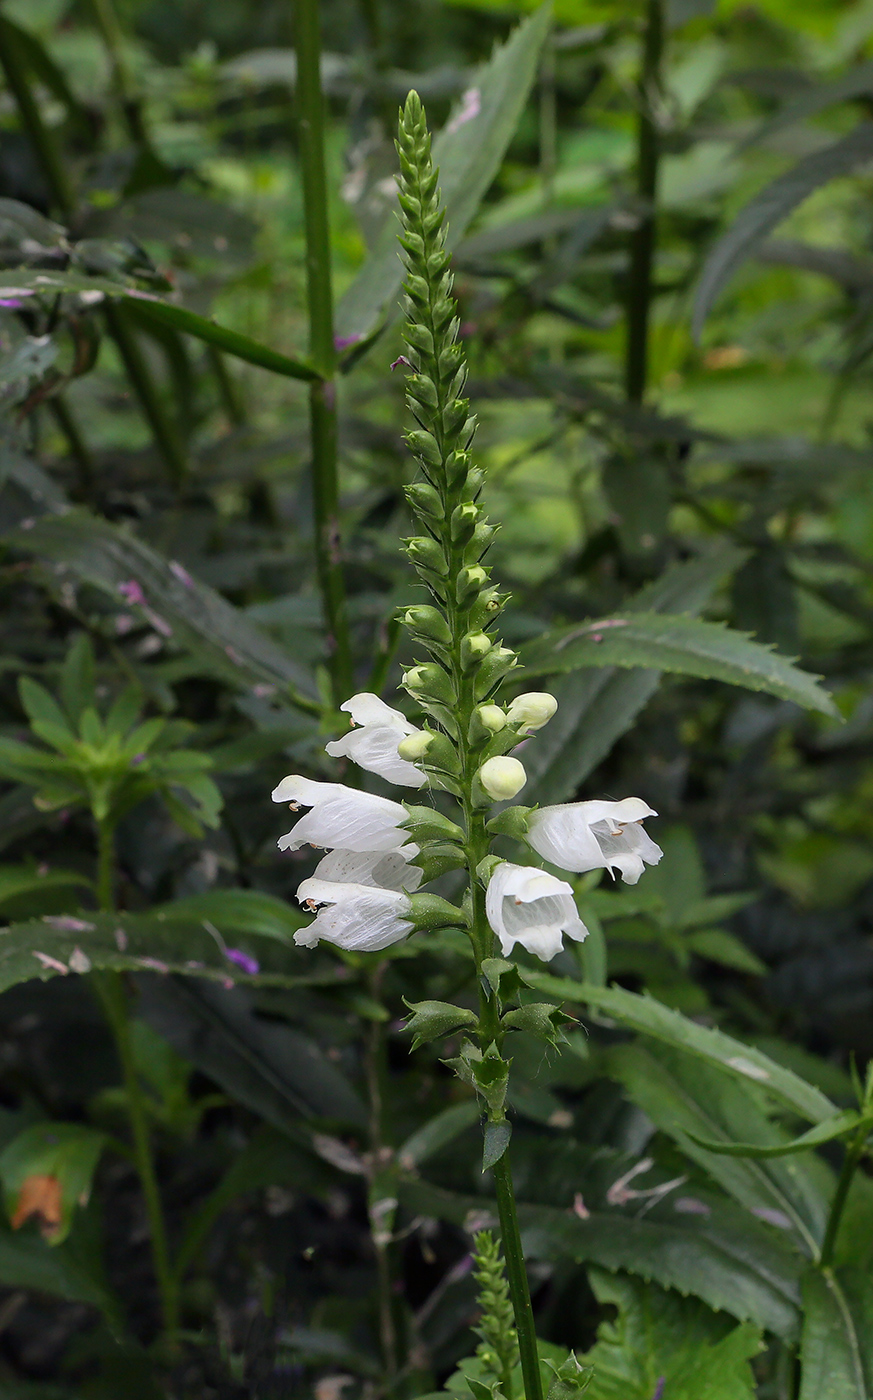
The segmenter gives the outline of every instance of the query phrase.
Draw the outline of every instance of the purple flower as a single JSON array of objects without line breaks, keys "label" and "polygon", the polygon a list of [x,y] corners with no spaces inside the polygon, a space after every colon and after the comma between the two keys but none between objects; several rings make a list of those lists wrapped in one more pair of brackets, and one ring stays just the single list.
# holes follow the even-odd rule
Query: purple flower
[{"label": "purple flower", "polygon": [[393,372],[398,366],[402,365],[406,367],[413,368],[410,361],[406,356],[401,354],[395,361],[391,363],[390,368]]},{"label": "purple flower", "polygon": [[145,596],[141,585],[135,580],[129,580],[118,585],[118,591],[128,604],[132,606],[145,604]]},{"label": "purple flower", "polygon": [[225,953],[226,958],[236,965],[247,975],[254,976],[258,974],[260,970],[259,962],[254,958],[237,948],[226,948]]},{"label": "purple flower", "polygon": [[354,334],[349,336],[338,336],[334,337],[334,346],[337,351],[347,348],[357,343],[362,337],[358,334]]}]

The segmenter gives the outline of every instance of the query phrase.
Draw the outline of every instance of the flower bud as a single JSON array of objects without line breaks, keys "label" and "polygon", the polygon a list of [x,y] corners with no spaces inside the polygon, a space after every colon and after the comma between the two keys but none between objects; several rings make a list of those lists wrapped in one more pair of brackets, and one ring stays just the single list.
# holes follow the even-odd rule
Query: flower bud
[{"label": "flower bud", "polygon": [[459,605],[463,606],[471,603],[488,581],[487,572],[480,566],[476,565],[472,567],[466,567],[459,571],[456,588],[456,598]]},{"label": "flower bud", "polygon": [[404,623],[411,631],[422,637],[448,647],[452,640],[451,632],[445,619],[439,610],[429,605],[420,605],[408,609],[403,616]]},{"label": "flower bud", "polygon": [[417,513],[431,520],[440,521],[444,520],[444,510],[439,493],[434,487],[427,483],[416,483],[404,488],[406,498],[411,508]]},{"label": "flower bud", "polygon": [[485,523],[478,523],[472,533],[466,549],[466,556],[471,559],[476,560],[482,557],[491,543],[498,528]]},{"label": "flower bud", "polygon": [[425,755],[434,738],[432,733],[421,730],[417,730],[407,736],[399,743],[397,751],[400,757],[405,760],[413,763],[422,759]]},{"label": "flower bud", "polygon": [[507,722],[507,716],[501,708],[494,704],[479,705],[475,713],[476,717],[483,727],[492,733],[496,733],[503,729]]},{"label": "flower bud", "polygon": [[519,663],[516,654],[510,649],[499,645],[493,647],[480,663],[479,669],[476,677],[476,699],[484,699],[503,677]]},{"label": "flower bud", "polygon": [[478,777],[482,787],[489,797],[497,801],[510,800],[518,794],[526,782],[526,773],[521,761],[510,756],[489,758],[478,771]]},{"label": "flower bud", "polygon": [[457,451],[451,453],[446,460],[445,467],[447,482],[450,488],[454,490],[466,478],[469,468],[470,461],[468,452],[462,451]]},{"label": "flower bud", "polygon": [[414,697],[422,697],[450,707],[456,706],[457,699],[450,679],[443,668],[436,663],[432,662],[413,667],[403,675],[403,685]]},{"label": "flower bud", "polygon": [[466,671],[479,664],[492,648],[492,642],[486,633],[480,631],[467,633],[461,640],[460,647],[460,655],[462,668]]},{"label": "flower bud", "polygon": [[480,513],[479,508],[472,502],[464,502],[454,509],[451,519],[451,537],[454,545],[466,545],[474,535]]},{"label": "flower bud", "polygon": [[517,696],[509,705],[507,716],[510,723],[518,725],[526,732],[537,730],[544,726],[554,715],[557,709],[557,701],[551,694],[544,692],[529,692]]},{"label": "flower bud", "polygon": [[412,537],[406,541],[406,551],[413,564],[430,570],[437,575],[444,576],[447,571],[444,554],[440,545],[434,540],[427,537]]}]

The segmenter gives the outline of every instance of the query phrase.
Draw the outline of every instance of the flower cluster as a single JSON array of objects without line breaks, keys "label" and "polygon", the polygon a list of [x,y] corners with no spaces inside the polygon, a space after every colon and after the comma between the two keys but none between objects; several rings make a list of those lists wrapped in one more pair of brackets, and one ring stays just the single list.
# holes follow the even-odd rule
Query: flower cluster
[{"label": "flower cluster", "polygon": [[[308,842],[329,850],[297,897],[319,913],[296,938],[308,946],[322,939],[348,949],[383,949],[418,928],[461,926],[469,932],[478,971],[493,956],[495,934],[505,957],[517,944],[545,960],[556,956],[564,936],[580,941],[586,936],[569,883],[542,869],[499,859],[490,850],[496,834],[524,840],[537,855],[568,873],[607,868],[633,883],[662,853],[641,828],[651,809],[639,799],[493,811],[493,804],[513,802],[528,781],[516,749],[553,718],[557,701],[548,693],[529,692],[501,705],[498,694],[519,661],[494,633],[506,599],[492,583],[486,558],[495,533],[478,502],[484,477],[469,455],[476,424],[463,393],[466,374],[437,184],[423,108],[413,92],[402,113],[399,135],[399,191],[409,319],[404,329],[407,403],[417,426],[406,438],[421,475],[405,492],[418,530],[404,545],[427,599],[400,614],[416,651],[401,683],[424,717],[419,728],[373,694],[357,694],[342,705],[353,721],[351,732],[327,745],[328,755],[346,758],[393,784],[445,794],[457,803],[456,822],[435,807],[396,802],[338,784],[288,777],[274,790],[274,799],[310,809],[278,844],[288,850]],[[462,909],[419,891],[419,886],[452,869],[465,871],[468,890]],[[488,1023],[479,1030],[484,1045],[492,1034]]]},{"label": "flower cluster", "polygon": [[[416,907],[412,898],[424,880],[421,847],[411,839],[410,828],[424,824],[413,807],[337,783],[319,782],[294,775],[284,778],[271,795],[276,802],[287,802],[293,810],[310,809],[278,843],[281,850],[295,850],[306,844],[328,849],[313,873],[298,889],[298,900],[308,908],[320,910],[312,923],[295,935],[297,943],[313,947],[319,938],[351,951],[378,951],[406,937],[428,912],[445,923],[448,906]],[[620,802],[581,802],[532,810],[515,808],[533,851],[569,872],[606,868],[619,872],[626,881],[636,883],[646,863],[656,864],[662,852],[642,828],[642,819],[655,814],[642,800],[630,798]],[[576,911],[571,885],[536,867],[498,861],[488,879],[485,900],[487,921],[505,957],[517,943],[546,961],[560,952],[563,934],[581,942],[587,932]],[[426,773],[397,753],[412,736],[423,733],[374,695],[358,694],[341,707],[351,714],[355,727],[342,739],[327,745],[328,754],[347,757],[386,780],[417,788],[427,781]],[[530,713],[556,709],[552,697],[537,694],[518,696],[501,716],[519,738],[531,729]],[[519,760],[505,757],[486,760],[478,773],[483,789],[491,790],[481,770],[490,765],[514,765],[507,770],[497,767],[497,797],[504,796],[499,774],[508,770],[513,796],[526,779]],[[441,845],[449,834],[433,814]],[[516,768],[521,770],[521,784],[513,786]]]}]

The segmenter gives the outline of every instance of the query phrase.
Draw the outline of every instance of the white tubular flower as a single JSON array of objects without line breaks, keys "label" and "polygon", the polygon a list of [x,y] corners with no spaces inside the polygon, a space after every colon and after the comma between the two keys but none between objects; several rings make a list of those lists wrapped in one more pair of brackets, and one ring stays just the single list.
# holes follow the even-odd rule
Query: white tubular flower
[{"label": "white tubular flower", "polygon": [[530,692],[519,695],[510,703],[507,714],[508,721],[522,726],[525,732],[530,733],[543,727],[555,715],[558,705],[556,698],[547,692]]},{"label": "white tubular flower", "polygon": [[385,852],[356,852],[345,850],[334,850],[327,853],[316,866],[313,878],[325,882],[358,885],[410,893],[416,891],[421,883],[424,873],[421,868],[409,863],[418,853],[418,847],[411,844],[401,850]]},{"label": "white tubular flower", "polygon": [[504,862],[497,866],[489,882],[486,897],[486,912],[490,926],[499,938],[503,955],[508,956],[515,943],[519,943],[530,952],[547,962],[561,952],[563,933],[578,941],[583,941],[589,932],[579,918],[570,884],[534,867],[526,867]]},{"label": "white tubular flower", "polygon": [[664,854],[647,834],[641,824],[644,818],[658,815],[642,799],[632,797],[617,801],[589,801],[542,808],[533,813],[528,820],[527,840],[539,855],[566,870],[580,872],[601,868],[619,871],[626,883],[635,884],[643,872],[645,863],[655,866]]},{"label": "white tubular flower", "polygon": [[395,784],[418,788],[424,785],[426,778],[414,765],[398,756],[398,745],[405,737],[419,732],[399,711],[390,707],[374,694],[363,692],[352,697],[341,706],[341,710],[349,713],[354,727],[340,739],[326,744],[326,752],[333,757],[348,757],[359,766],[378,775]]},{"label": "white tubular flower", "polygon": [[295,943],[309,948],[323,940],[350,951],[379,951],[405,938],[414,927],[412,920],[403,916],[410,913],[409,897],[402,892],[375,888],[371,885],[326,881],[313,877],[302,882],[297,891],[298,901],[311,907],[321,906],[313,923],[293,934]]},{"label": "white tubular flower", "polygon": [[478,776],[485,793],[494,800],[509,800],[516,796],[526,783],[526,773],[521,761],[510,756],[497,756],[489,759],[478,769]]},{"label": "white tubular flower", "polygon": [[278,840],[279,850],[294,850],[307,843],[317,847],[334,848],[357,852],[386,852],[399,850],[408,837],[399,824],[407,820],[407,812],[402,805],[385,798],[358,791],[341,784],[314,781],[297,775],[289,775],[272,792],[272,801],[289,803],[295,811],[299,804],[313,809],[298,821],[292,830]]}]

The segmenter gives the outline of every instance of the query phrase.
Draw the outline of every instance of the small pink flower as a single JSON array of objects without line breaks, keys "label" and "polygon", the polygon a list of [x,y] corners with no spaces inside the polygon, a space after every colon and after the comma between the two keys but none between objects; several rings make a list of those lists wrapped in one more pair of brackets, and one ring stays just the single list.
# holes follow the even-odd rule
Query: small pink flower
[{"label": "small pink flower", "polygon": [[132,606],[136,606],[144,604],[145,600],[145,594],[139,582],[135,580],[129,580],[118,585],[118,591],[128,604]]}]

